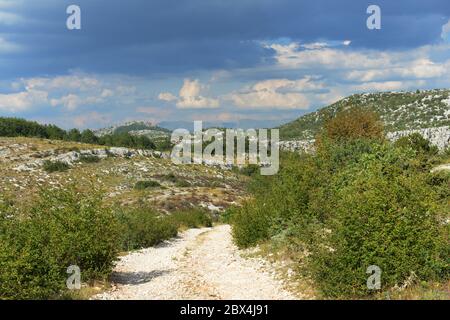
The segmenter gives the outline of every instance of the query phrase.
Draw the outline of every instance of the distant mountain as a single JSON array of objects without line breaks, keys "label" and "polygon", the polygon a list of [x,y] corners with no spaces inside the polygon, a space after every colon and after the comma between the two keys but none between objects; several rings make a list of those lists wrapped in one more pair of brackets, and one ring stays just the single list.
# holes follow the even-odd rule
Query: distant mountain
[{"label": "distant mountain", "polygon": [[395,92],[377,93],[355,94],[312,113],[307,114],[287,124],[280,126],[280,135],[282,140],[306,140],[313,139],[327,119],[334,116],[338,112],[352,106],[366,107],[378,113],[383,121],[388,132],[395,132],[399,131],[450,126],[450,90],[446,89],[437,89],[435,90],[430,90],[410,92]]},{"label": "distant mountain", "polygon": [[[247,129],[254,128],[252,129],[267,128],[273,128],[287,122],[284,120],[260,120],[245,119],[237,121],[203,121],[203,128],[236,128]],[[179,128],[186,129],[193,132],[194,121],[164,121],[159,123],[158,122],[158,126],[168,129],[172,131]]]},{"label": "distant mountain", "polygon": [[113,126],[106,128],[100,129],[95,131],[96,136],[102,136],[108,134],[130,133],[131,135],[146,136],[152,139],[164,138],[169,137],[170,131],[162,127],[156,126],[149,122],[141,121],[133,121],[122,124]]}]

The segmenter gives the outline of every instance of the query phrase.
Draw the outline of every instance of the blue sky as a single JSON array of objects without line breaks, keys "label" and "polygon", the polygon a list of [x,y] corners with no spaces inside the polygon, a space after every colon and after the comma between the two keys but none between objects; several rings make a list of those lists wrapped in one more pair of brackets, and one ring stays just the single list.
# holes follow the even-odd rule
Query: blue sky
[{"label": "blue sky", "polygon": [[[301,0],[78,0],[0,0],[0,115],[22,117],[65,127],[96,128],[131,120],[147,120],[155,122],[170,120],[236,121],[242,119],[269,120],[289,120],[357,92],[392,91],[450,87],[450,2],[446,0],[415,1],[411,0],[382,1],[326,0],[305,1]],[[71,3],[81,7],[82,30],[66,29],[66,9]],[[369,30],[366,26],[367,8],[371,3],[381,7],[381,30]]]}]

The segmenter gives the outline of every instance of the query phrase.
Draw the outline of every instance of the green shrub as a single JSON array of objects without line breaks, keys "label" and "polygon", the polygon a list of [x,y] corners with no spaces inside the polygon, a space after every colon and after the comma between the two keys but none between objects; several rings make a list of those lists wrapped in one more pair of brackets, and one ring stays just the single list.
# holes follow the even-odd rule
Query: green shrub
[{"label": "green shrub", "polygon": [[181,227],[187,228],[212,227],[212,219],[210,215],[206,210],[202,209],[190,209],[192,210],[181,211],[173,213],[169,217],[173,222],[175,224],[180,228]]},{"label": "green shrub", "polygon": [[48,191],[41,192],[40,197],[29,212],[13,212],[11,208],[7,209],[3,208],[0,218],[0,292],[0,299],[41,299],[56,298],[64,291],[68,275],[66,271],[69,266],[76,265],[81,269],[81,278],[84,283],[94,279],[107,277],[111,271],[118,252],[119,236],[119,226],[113,212],[102,205],[101,196],[98,192],[92,192],[81,194],[70,188],[68,190]]},{"label": "green shrub", "polygon": [[148,207],[142,207],[133,210],[121,212],[119,217],[122,227],[122,250],[131,250],[154,246],[166,240],[176,236],[180,228],[195,228],[207,226],[210,227],[212,223],[210,215],[205,211],[200,209],[178,212],[168,215],[160,214],[153,209]]},{"label": "green shrub", "polygon": [[81,155],[79,159],[80,162],[87,163],[96,163],[100,162],[100,158],[96,156],[92,155]]},{"label": "green shrub", "polygon": [[259,242],[268,238],[270,234],[270,218],[266,211],[253,200],[245,203],[239,208],[235,208],[231,215],[232,227],[232,232],[235,243],[242,248],[249,247],[255,245]]},{"label": "green shrub", "polygon": [[255,175],[259,173],[260,172],[260,168],[259,165],[250,164],[250,165],[245,166],[239,169],[238,171],[239,173],[250,177]]},{"label": "green shrub", "polygon": [[44,160],[43,168],[46,172],[50,173],[57,172],[62,172],[67,171],[70,167],[67,163],[59,161],[54,161],[46,160],[45,162]]},{"label": "green shrub", "polygon": [[445,260],[445,231],[441,223],[442,212],[435,209],[436,195],[426,182],[426,175],[418,173],[404,167],[410,155],[388,146],[381,146],[376,153],[363,156],[359,163],[341,172],[327,187],[332,190],[332,196],[327,199],[333,208],[332,215],[325,225],[331,232],[322,237],[317,236],[318,241],[311,247],[310,264],[315,281],[325,295],[333,297],[356,297],[374,293],[366,288],[367,277],[366,270],[371,265],[379,266],[382,271],[382,290],[388,290],[397,285],[402,285],[412,277],[424,280],[437,279],[448,275],[449,270]]},{"label": "green shrub", "polygon": [[165,181],[172,183],[176,186],[182,188],[191,186],[191,183],[190,183],[185,179],[174,174],[174,173],[170,173],[168,174],[157,176],[160,178]]},{"label": "green shrub", "polygon": [[410,148],[414,150],[419,154],[432,155],[438,155],[439,150],[436,146],[432,145],[430,141],[424,138],[421,134],[417,133],[413,133],[409,135],[399,138],[395,143],[396,146],[406,148]]},{"label": "green shrub", "polygon": [[253,176],[248,187],[254,198],[244,203],[242,207],[229,209],[224,219],[232,223],[234,241],[241,247],[248,247],[268,240],[274,247],[285,246],[292,255],[292,259],[300,261],[299,269],[305,272],[315,283],[320,292],[326,297],[352,298],[365,297],[374,292],[367,289],[367,267],[377,264],[382,270],[382,292],[412,281],[447,281],[449,277],[448,223],[450,179],[448,173],[429,173],[435,152],[418,142],[419,148],[391,144],[380,137],[380,128],[375,124],[373,132],[364,133],[364,128],[356,123],[341,130],[337,124],[332,127],[332,138],[327,136],[327,131],[323,131],[315,155],[291,155],[281,154],[279,174],[271,177]]},{"label": "green shrub", "polygon": [[173,223],[170,219],[165,216],[161,216],[157,212],[150,208],[141,208],[130,211],[122,212],[119,217],[122,227],[122,250],[130,250],[139,249],[156,245],[163,241],[176,236],[178,231],[177,225]]},{"label": "green shrub", "polygon": [[137,190],[143,190],[157,187],[161,187],[160,183],[156,181],[152,180],[147,180],[145,181],[139,181],[135,184],[134,188]]}]

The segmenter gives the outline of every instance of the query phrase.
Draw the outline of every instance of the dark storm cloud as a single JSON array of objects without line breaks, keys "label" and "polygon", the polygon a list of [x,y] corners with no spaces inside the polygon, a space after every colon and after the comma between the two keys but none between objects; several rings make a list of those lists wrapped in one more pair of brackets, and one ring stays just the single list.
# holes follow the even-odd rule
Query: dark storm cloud
[{"label": "dark storm cloud", "polygon": [[[19,15],[21,21],[8,25],[0,24],[0,35],[8,41],[22,47],[22,51],[0,55],[1,78],[26,77],[38,74],[60,74],[72,69],[80,69],[89,72],[123,73],[150,76],[157,73],[181,73],[197,70],[242,68],[270,62],[273,54],[271,50],[262,48],[258,41],[277,39],[283,37],[297,41],[308,42],[320,40],[352,40],[352,48],[395,49],[406,49],[436,42],[439,38],[442,26],[450,15],[450,5],[448,0],[414,1],[390,1],[318,0],[314,1],[260,0],[221,1],[215,0],[156,0],[148,1],[128,0],[28,1],[19,2],[14,6],[0,10]],[[74,2],[82,8],[82,31],[68,31],[65,27],[66,15],[65,8]],[[382,7],[382,30],[371,33],[366,27],[366,7],[373,3]]]}]

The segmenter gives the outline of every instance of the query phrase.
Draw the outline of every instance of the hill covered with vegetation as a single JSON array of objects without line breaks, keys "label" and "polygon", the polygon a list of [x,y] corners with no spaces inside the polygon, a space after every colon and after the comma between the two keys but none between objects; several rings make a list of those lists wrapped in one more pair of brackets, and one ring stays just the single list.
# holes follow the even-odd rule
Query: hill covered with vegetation
[{"label": "hill covered with vegetation", "polygon": [[375,93],[356,94],[341,100],[329,106],[322,108],[315,112],[303,116],[291,122],[280,127],[280,135],[283,140],[296,139],[303,140],[314,139],[319,130],[328,119],[332,118],[339,112],[351,107],[359,107],[366,108],[377,113],[385,125],[385,130],[388,132],[446,126],[450,126],[450,90],[446,89],[440,90],[432,90],[409,92],[397,92]]},{"label": "hill covered with vegetation", "polygon": [[10,118],[0,117],[0,137],[29,137],[69,141],[117,147],[123,147],[143,149],[156,149],[157,147],[155,143],[146,136],[138,136],[125,132],[114,132],[100,136],[95,135],[93,131],[88,129],[81,132],[77,129],[72,129],[68,131],[60,128],[55,125],[45,125],[32,121],[16,118]]}]

